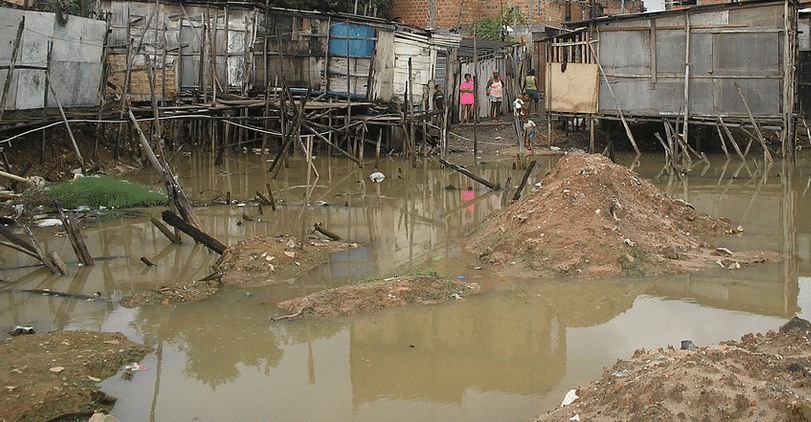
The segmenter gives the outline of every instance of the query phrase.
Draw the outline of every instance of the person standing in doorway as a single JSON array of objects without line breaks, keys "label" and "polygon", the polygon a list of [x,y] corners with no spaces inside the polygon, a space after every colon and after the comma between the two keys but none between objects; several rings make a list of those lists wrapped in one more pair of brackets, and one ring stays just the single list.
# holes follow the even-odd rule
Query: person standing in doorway
[{"label": "person standing in doorway", "polygon": [[467,124],[472,116],[472,110],[474,102],[474,83],[471,79],[471,75],[467,72],[464,76],[465,79],[461,82],[460,87],[461,118],[460,124]]},{"label": "person standing in doorway", "polygon": [[434,110],[438,111],[439,113],[437,121],[439,127],[443,127],[444,109],[444,94],[440,85],[435,85],[435,90],[432,97],[433,101]]},{"label": "person standing in doorway", "polygon": [[490,99],[490,116],[493,120],[493,122],[499,122],[499,117],[501,112],[501,108],[503,93],[503,84],[500,78],[498,70],[493,72],[493,77],[487,82],[486,90],[487,94]]},{"label": "person standing in doorway", "polygon": [[539,105],[540,101],[539,94],[535,77],[535,73],[534,69],[530,69],[525,79],[524,84],[524,91],[527,96],[531,100],[531,104],[528,104],[529,111],[530,115],[539,113]]}]

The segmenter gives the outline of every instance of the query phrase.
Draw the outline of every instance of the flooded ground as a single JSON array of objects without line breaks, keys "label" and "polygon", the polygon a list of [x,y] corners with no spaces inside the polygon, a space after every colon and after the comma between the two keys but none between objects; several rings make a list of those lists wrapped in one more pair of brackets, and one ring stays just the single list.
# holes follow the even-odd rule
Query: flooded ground
[{"label": "flooded ground", "polygon": [[[811,320],[810,221],[803,217],[811,211],[809,155],[803,154],[790,176],[778,162],[764,177],[763,164],[712,157],[713,166],[696,165],[683,182],[661,173],[662,155],[643,155],[636,170],[663,190],[714,216],[727,216],[745,232],[716,242],[731,249],[762,249],[795,254],[801,259],[783,263],[662,278],[601,280],[503,279],[478,269],[475,258],[459,254],[457,236],[500,206],[501,196],[430,160],[413,168],[399,157],[381,159],[380,169],[387,178],[377,185],[367,178],[375,170],[370,159],[362,170],[349,160],[321,157],[315,160],[318,177],[312,174],[309,201],[303,160],[294,160],[273,179],[267,174],[268,156],[240,153],[214,168],[208,154],[194,153],[174,160],[184,189],[196,202],[225,201],[228,191],[235,204],[198,208],[198,214],[209,233],[227,245],[254,235],[302,234],[318,222],[348,240],[370,245],[331,256],[330,263],[306,276],[251,290],[226,290],[210,299],[192,304],[125,309],[114,303],[122,297],[171,282],[204,278],[218,255],[190,242],[174,246],[148,221],[162,210],[148,210],[136,217],[89,223],[84,233],[97,265],[83,268],[69,261],[72,276],[56,277],[37,267],[32,258],[0,248],[0,308],[0,328],[32,324],[37,330],[74,329],[117,331],[155,348],[131,381],[112,377],[101,384],[105,392],[119,398],[112,414],[122,421],[317,420],[350,421],[527,421],[559,404],[566,391],[599,376],[603,368],[641,348],[676,346],[685,338],[702,345],[776,328],[795,315]],[[271,322],[278,302],[313,291],[396,274],[433,272],[481,284],[484,295],[435,306],[398,309],[328,321],[306,320]],[[449,158],[491,181],[521,180],[510,160],[485,162],[454,155]],[[49,227],[35,230],[40,241],[68,261],[74,260],[69,242]],[[276,212],[244,203],[269,183],[280,206]],[[96,302],[29,294],[20,290],[45,289],[86,295],[101,294]],[[531,184],[553,167],[555,158],[543,158]],[[132,178],[153,185],[158,178],[146,171]],[[148,268],[139,260],[143,255],[157,265]],[[632,156],[617,160],[630,166]]]}]

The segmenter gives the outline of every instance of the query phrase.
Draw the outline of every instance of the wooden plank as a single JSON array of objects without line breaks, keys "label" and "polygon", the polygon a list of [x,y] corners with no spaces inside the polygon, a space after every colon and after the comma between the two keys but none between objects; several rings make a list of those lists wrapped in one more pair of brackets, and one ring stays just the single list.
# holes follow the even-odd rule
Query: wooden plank
[{"label": "wooden plank", "polygon": [[204,245],[213,251],[222,255],[227,248],[227,247],[216,239],[210,236],[196,227],[189,224],[176,214],[166,209],[162,214],[163,221],[178,229],[192,237],[196,241]]}]

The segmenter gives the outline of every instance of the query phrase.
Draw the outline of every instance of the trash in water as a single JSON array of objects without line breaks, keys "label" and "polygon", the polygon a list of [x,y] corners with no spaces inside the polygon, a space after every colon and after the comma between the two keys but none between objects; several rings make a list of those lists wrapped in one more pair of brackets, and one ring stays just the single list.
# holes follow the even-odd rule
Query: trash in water
[{"label": "trash in water", "polygon": [[378,171],[379,172],[373,172],[369,177],[370,180],[375,183],[379,183],[383,181],[386,177],[383,173]]},{"label": "trash in water", "polygon": [[147,366],[143,365],[139,365],[135,363],[126,366],[125,369],[125,370],[130,371],[136,371],[145,370]]}]

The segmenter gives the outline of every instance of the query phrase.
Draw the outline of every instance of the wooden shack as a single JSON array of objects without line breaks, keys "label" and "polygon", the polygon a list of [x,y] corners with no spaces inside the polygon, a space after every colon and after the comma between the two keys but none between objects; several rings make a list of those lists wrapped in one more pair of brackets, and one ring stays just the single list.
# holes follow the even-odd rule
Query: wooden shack
[{"label": "wooden shack", "polygon": [[[797,12],[795,3],[785,0],[758,0],[748,2],[718,4],[658,12],[606,17],[568,23],[569,32],[548,39],[546,55],[546,109],[549,114],[550,129],[553,120],[560,118],[585,117],[593,120],[622,120],[625,125],[635,122],[681,122],[680,135],[686,144],[688,137],[688,127],[695,125],[716,126],[720,122],[728,126],[745,126],[752,134],[771,129],[778,135],[785,155],[792,153],[795,101],[797,42]],[[627,135],[633,139],[630,128]]]},{"label": "wooden shack", "polygon": [[220,93],[237,93],[243,96],[280,87],[282,75],[292,89],[311,89],[316,93],[329,93],[370,101],[402,101],[409,81],[411,102],[422,105],[430,94],[439,56],[447,58],[447,51],[458,45],[460,37],[453,35],[445,35],[372,17],[283,9],[250,4],[113,1],[102,1],[102,8],[108,12],[111,31],[109,43],[110,82],[116,87],[111,90],[121,95],[129,72],[130,84],[127,94],[137,100],[147,100],[150,94],[146,70],[148,61],[155,70],[158,90],[162,99],[189,98],[193,95],[210,98]]}]

